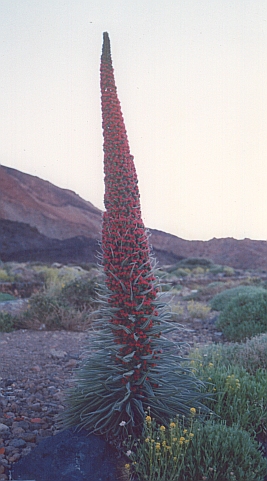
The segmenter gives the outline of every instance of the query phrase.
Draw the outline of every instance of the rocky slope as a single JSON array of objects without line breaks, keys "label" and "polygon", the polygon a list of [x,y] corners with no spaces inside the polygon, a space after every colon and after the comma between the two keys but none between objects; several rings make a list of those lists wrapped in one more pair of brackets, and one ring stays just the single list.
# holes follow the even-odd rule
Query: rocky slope
[{"label": "rocky slope", "polygon": [[0,219],[21,222],[37,228],[40,233],[50,238],[61,239],[65,239],[83,235],[94,239],[99,238],[101,227],[101,211],[95,207],[89,202],[85,201],[72,191],[60,188],[48,182],[38,178],[4,166],[0,166]]},{"label": "rocky slope", "polygon": [[[5,260],[16,260],[21,261],[34,260],[66,262],[92,262],[99,247],[102,212],[70,190],[62,189],[48,182],[41,179],[4,166],[0,166],[0,259]],[[171,264],[188,257],[202,257],[210,259],[217,264],[228,265],[238,268],[250,269],[267,269],[267,241],[254,241],[249,239],[237,240],[232,238],[218,239],[214,238],[208,241],[188,241],[167,233],[151,229],[150,241],[154,249],[155,255],[160,264]]]}]

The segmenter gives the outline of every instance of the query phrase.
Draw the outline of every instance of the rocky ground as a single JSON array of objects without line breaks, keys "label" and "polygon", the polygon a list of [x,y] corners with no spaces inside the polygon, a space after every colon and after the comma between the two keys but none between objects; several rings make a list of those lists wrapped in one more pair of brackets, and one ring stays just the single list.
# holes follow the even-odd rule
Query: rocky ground
[{"label": "rocky ground", "polygon": [[0,381],[0,480],[6,480],[12,463],[29,453],[43,437],[52,435],[57,431],[56,422],[56,417],[63,409],[64,391],[71,386],[72,373],[81,357],[82,347],[85,343],[85,333],[60,331],[56,332],[19,330],[11,333],[0,333],[0,348],[1,356]]},{"label": "rocky ground", "polygon": [[[56,434],[58,430],[56,421],[58,415],[64,408],[64,392],[72,385],[73,373],[83,355],[83,349],[86,345],[90,345],[90,336],[87,340],[85,332],[19,330],[9,333],[0,333],[0,349],[1,355],[0,380],[0,480],[8,480],[11,465],[30,452],[42,438]],[[220,333],[217,332],[212,321],[200,321],[196,320],[187,325],[190,331],[180,331],[171,335],[175,342],[185,341],[183,352],[188,352],[189,346],[198,343],[212,342],[220,337]]]}]

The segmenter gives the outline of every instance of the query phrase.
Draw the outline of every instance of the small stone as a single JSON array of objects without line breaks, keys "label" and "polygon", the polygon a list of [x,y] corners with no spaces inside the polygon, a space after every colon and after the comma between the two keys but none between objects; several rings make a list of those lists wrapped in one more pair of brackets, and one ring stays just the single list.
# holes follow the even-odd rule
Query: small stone
[{"label": "small stone", "polygon": [[9,427],[5,424],[0,423],[0,430],[1,436],[5,431],[6,433],[9,429]]},{"label": "small stone", "polygon": [[67,356],[67,353],[65,351],[61,350],[51,349],[50,352],[52,358],[57,359],[62,359]]},{"label": "small stone", "polygon": [[5,453],[6,455],[10,455],[14,454],[14,453],[19,451],[19,449],[14,447],[14,446],[8,445],[8,447],[7,445],[5,449]]},{"label": "small stone", "polygon": [[16,427],[12,429],[12,434],[15,436],[20,436],[23,432],[24,434],[24,429],[20,427]]},{"label": "small stone", "polygon": [[19,453],[15,453],[7,459],[10,461],[8,462],[13,463],[17,461],[21,458],[21,454]]},{"label": "small stone", "polygon": [[74,368],[77,367],[78,363],[78,361],[74,359],[71,359],[66,363],[66,367]]},{"label": "small stone", "polygon": [[15,439],[11,440],[9,444],[12,446],[13,446],[17,448],[24,448],[26,445],[26,441],[22,439]]},{"label": "small stone", "polygon": [[35,372],[40,372],[41,371],[41,367],[38,365],[34,366],[30,369]]},{"label": "small stone", "polygon": [[35,442],[36,440],[36,434],[32,432],[27,432],[29,433],[25,433],[21,435],[21,439],[25,440],[27,442]]}]

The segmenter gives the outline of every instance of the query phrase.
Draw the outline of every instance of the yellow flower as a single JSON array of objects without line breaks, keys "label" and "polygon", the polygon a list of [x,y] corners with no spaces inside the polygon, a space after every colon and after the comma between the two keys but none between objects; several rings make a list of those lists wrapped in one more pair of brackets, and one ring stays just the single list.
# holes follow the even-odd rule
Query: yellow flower
[{"label": "yellow flower", "polygon": [[194,416],[196,414],[196,410],[193,406],[191,409],[190,407],[190,413]]},{"label": "yellow flower", "polygon": [[161,425],[160,428],[160,429],[163,433],[166,429],[165,426]]},{"label": "yellow flower", "polygon": [[145,441],[147,444],[150,440],[150,438],[146,438]]},{"label": "yellow flower", "polygon": [[162,447],[163,445],[165,448],[166,444],[166,442],[165,439],[162,443]]},{"label": "yellow flower", "polygon": [[212,367],[213,365],[214,364],[210,362],[209,365],[209,367]]},{"label": "yellow flower", "polygon": [[177,459],[176,455],[174,458],[173,456],[173,460],[176,461]]},{"label": "yellow flower", "polygon": [[129,470],[130,468],[130,464],[126,463],[128,464],[125,464],[125,469]]},{"label": "yellow flower", "polygon": [[177,440],[177,438],[175,437],[171,440],[174,442],[178,441]]},{"label": "yellow flower", "polygon": [[189,437],[193,438],[194,437],[194,433],[189,433]]},{"label": "yellow flower", "polygon": [[161,447],[160,443],[156,443],[155,446],[156,451],[160,451],[160,445]]},{"label": "yellow flower", "polygon": [[146,420],[147,423],[151,423],[151,419],[152,421],[151,416],[146,416],[145,420]]},{"label": "yellow flower", "polygon": [[184,437],[180,437],[179,442],[181,445],[182,445],[185,440],[185,438]]},{"label": "yellow flower", "polygon": [[170,423],[170,428],[175,428],[176,426],[177,425],[173,422]]},{"label": "yellow flower", "polygon": [[184,429],[183,432],[185,434],[189,431],[186,429]]}]

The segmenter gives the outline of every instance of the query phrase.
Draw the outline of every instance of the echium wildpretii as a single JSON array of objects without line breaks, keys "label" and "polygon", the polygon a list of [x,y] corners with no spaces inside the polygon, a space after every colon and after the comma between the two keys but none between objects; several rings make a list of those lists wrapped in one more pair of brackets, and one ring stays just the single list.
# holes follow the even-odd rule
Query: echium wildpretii
[{"label": "echium wildpretii", "polygon": [[138,434],[142,426],[148,406],[152,416],[162,423],[168,425],[170,419],[179,414],[188,416],[191,409],[206,410],[201,402],[203,398],[203,385],[185,366],[185,360],[176,355],[178,346],[166,338],[165,334],[178,327],[169,321],[170,316],[159,296],[159,286],[155,277],[147,235],[141,216],[137,177],[132,156],[130,152],[120,104],[117,95],[113,72],[108,34],[104,32],[104,38],[101,62],[101,92],[104,141],[105,201],[106,210],[103,215],[102,242],[102,261],[104,273],[104,281],[99,290],[99,309],[89,339],[89,347],[87,356],[77,373],[76,385],[71,389],[66,400],[68,406],[63,415],[64,426],[76,426],[87,429],[91,433],[100,433],[112,438],[116,436],[120,438],[128,433]]},{"label": "echium wildpretii", "polygon": [[157,313],[154,301],[157,295],[157,291],[150,261],[148,239],[141,216],[139,193],[133,157],[130,153],[126,131],[119,101],[117,95],[113,71],[108,33],[104,33],[104,40],[101,61],[101,83],[104,149],[105,195],[104,199],[106,210],[103,216],[102,238],[103,264],[106,275],[106,284],[110,291],[109,305],[118,309],[115,316],[111,321],[114,326],[115,342],[121,345],[116,357],[116,361],[124,365],[129,373],[121,379],[124,384],[129,382],[131,391],[142,393],[142,385],[144,378],[148,376],[148,364],[154,364],[151,341],[153,322],[153,318],[157,320]]}]

